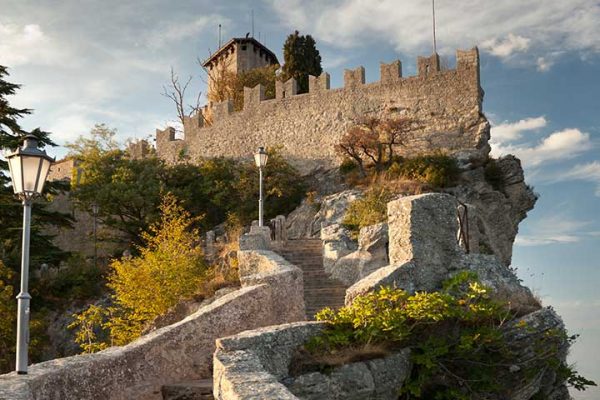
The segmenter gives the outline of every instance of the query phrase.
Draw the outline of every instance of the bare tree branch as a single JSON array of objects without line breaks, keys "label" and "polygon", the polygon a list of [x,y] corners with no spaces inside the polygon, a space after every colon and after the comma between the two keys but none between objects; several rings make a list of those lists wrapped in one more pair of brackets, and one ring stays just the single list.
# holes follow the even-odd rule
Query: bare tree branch
[{"label": "bare tree branch", "polygon": [[171,66],[171,76],[169,85],[163,86],[163,91],[162,95],[170,99],[175,105],[177,113],[177,116],[183,127],[185,119],[199,112],[201,108],[200,102],[201,100],[201,91],[199,91],[194,104],[188,105],[185,104],[185,96],[189,86],[193,78],[190,76],[184,84],[181,83],[178,76]]}]

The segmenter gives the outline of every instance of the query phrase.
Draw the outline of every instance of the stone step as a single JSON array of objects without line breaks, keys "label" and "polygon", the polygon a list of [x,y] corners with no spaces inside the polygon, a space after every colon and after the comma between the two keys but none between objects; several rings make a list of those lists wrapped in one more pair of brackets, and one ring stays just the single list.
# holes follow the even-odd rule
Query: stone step
[{"label": "stone step", "polygon": [[323,251],[322,242],[318,239],[304,239],[302,240],[293,240],[286,242],[285,246],[279,249],[278,253],[288,261],[298,267],[303,271],[304,288],[304,294],[306,311],[308,319],[314,319],[314,314],[326,307],[337,309],[344,305],[345,292],[346,287],[338,281],[330,279],[324,269],[323,262]]},{"label": "stone step", "polygon": [[161,391],[163,400],[214,400],[213,393],[213,383],[212,379],[201,379],[197,380],[183,382],[165,385],[163,385]]}]

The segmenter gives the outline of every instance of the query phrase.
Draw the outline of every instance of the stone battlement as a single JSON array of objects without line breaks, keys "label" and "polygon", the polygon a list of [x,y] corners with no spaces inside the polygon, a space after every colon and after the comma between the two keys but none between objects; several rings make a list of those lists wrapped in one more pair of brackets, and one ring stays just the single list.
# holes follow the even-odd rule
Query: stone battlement
[{"label": "stone battlement", "polygon": [[330,89],[330,75],[325,72],[318,77],[309,76],[309,93],[297,95],[297,85],[294,79],[276,83],[276,98],[266,100],[264,87],[244,88],[243,110],[234,113],[231,101],[214,104],[211,110],[213,125],[205,126],[202,112],[190,117],[184,125],[184,139],[176,140],[174,129],[156,130],[157,155],[169,162],[177,162],[185,158],[196,160],[201,158],[222,156],[236,158],[248,158],[258,146],[283,146],[282,153],[305,173],[317,166],[331,166],[340,161],[334,147],[345,132],[356,120],[365,115],[387,117],[410,115],[423,126],[402,150],[408,153],[426,152],[439,149],[450,153],[465,152],[478,159],[488,154],[489,127],[481,109],[483,91],[480,87],[478,49],[456,52],[456,69],[441,70],[438,56],[418,57],[418,75],[409,77],[402,77],[402,63],[398,60],[380,65],[380,81],[365,84],[365,70],[362,66],[344,72],[344,88]]}]

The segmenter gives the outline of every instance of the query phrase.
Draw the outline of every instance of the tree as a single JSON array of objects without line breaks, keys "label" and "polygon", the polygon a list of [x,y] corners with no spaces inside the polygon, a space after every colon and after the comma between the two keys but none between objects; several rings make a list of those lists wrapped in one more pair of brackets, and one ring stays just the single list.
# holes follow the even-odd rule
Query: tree
[{"label": "tree", "polygon": [[347,157],[355,161],[359,169],[362,176],[366,176],[365,164],[369,162],[373,165],[378,172],[383,170],[391,165],[393,161],[396,146],[404,146],[410,131],[414,129],[412,120],[408,118],[383,119],[371,117],[360,120],[345,133],[336,147],[336,152],[342,156]]},{"label": "tree", "polygon": [[197,113],[201,107],[200,105],[201,91],[198,91],[195,101],[192,105],[186,105],[185,102],[186,92],[190,83],[193,80],[191,75],[184,84],[181,83],[178,76],[171,67],[170,83],[166,86],[163,86],[163,91],[162,95],[170,99],[176,107],[177,117],[183,127],[186,118],[188,118]]},{"label": "tree", "polygon": [[[278,215],[286,215],[295,209],[300,203],[306,194],[307,186],[305,181],[300,174],[280,153],[280,148],[268,148],[267,151],[269,155],[268,162],[265,168],[264,181],[264,196],[265,216],[270,219]],[[235,211],[241,222],[246,224],[258,218],[258,210],[256,206],[258,201],[259,174],[254,162],[244,164],[236,188],[241,198]]]},{"label": "tree", "polygon": [[124,257],[111,263],[107,286],[112,290],[113,307],[102,310],[94,306],[76,316],[72,328],[78,328],[77,337],[84,350],[90,352],[102,349],[106,346],[98,341],[97,330],[109,330],[111,345],[125,345],[140,336],[144,327],[158,316],[163,314],[183,299],[191,297],[199,290],[206,271],[202,250],[199,244],[199,231],[193,228],[194,218],[178,202],[172,194],[166,194],[160,206],[161,219],[150,226],[149,230],[142,234],[144,245],[138,247],[139,256],[131,258]]},{"label": "tree", "polygon": [[232,100],[234,111],[240,111],[243,109],[244,99],[244,87],[252,88],[259,84],[265,86],[265,98],[275,98],[275,82],[277,79],[276,71],[280,68],[278,64],[255,68],[242,72],[236,74],[228,69],[226,64],[220,63],[215,70],[210,71],[206,71],[209,78],[210,90],[208,96],[208,100],[213,103],[218,103],[227,100]]},{"label": "tree", "polygon": [[89,210],[94,203],[99,206],[98,218],[104,224],[123,233],[125,242],[140,244],[139,234],[157,219],[162,185],[161,178],[165,168],[163,161],[156,158],[145,158],[136,160],[127,158],[125,152],[119,149],[100,153],[96,156],[85,157],[78,166],[83,172],[79,182],[73,182],[72,195],[82,209]]},{"label": "tree", "polygon": [[90,131],[89,135],[83,136],[79,136],[74,142],[66,143],[64,146],[70,150],[66,157],[72,157],[80,161],[87,160],[91,158],[98,157],[103,154],[111,151],[115,151],[119,149],[119,144],[115,138],[117,130],[109,127],[103,123],[97,123]]},{"label": "tree", "polygon": [[283,50],[284,54],[283,79],[295,78],[298,84],[298,93],[304,93],[308,92],[308,75],[319,76],[322,72],[321,61],[321,57],[314,40],[311,35],[299,35],[299,31],[296,31],[288,36],[284,44]]},{"label": "tree", "polygon": [[233,98],[234,110],[239,111],[243,109],[244,99],[244,87],[254,88],[256,85],[261,84],[265,89],[265,98],[270,99],[275,98],[275,82],[277,78],[276,72],[279,68],[279,64],[274,64],[245,71],[238,74],[235,80],[235,88],[233,94]]},{"label": "tree", "polygon": [[[0,159],[0,227],[0,257],[10,269],[16,271],[19,267],[22,224],[22,204],[14,195],[10,182],[7,162]],[[49,137],[49,133],[38,128],[28,132],[24,131],[20,125],[19,120],[25,116],[31,114],[32,110],[12,107],[8,101],[7,97],[15,94],[21,86],[4,80],[8,73],[8,69],[0,64],[0,149],[9,150],[14,150],[20,145],[24,135],[29,134],[34,135],[38,140],[40,147],[56,145]],[[70,216],[62,213],[49,211],[46,207],[46,197],[36,200],[35,211],[32,216],[31,233],[31,264],[35,265],[42,262],[57,263],[68,255],[52,244],[51,237],[42,233],[43,227],[49,225],[60,227],[70,227],[73,221]],[[62,182],[47,182],[44,194],[55,194],[68,188]]]}]

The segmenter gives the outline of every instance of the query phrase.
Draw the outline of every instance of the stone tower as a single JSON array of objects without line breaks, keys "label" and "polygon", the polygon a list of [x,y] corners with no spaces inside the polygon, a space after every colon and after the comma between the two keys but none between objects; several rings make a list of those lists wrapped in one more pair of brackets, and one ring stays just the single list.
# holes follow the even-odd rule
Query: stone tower
[{"label": "stone tower", "polygon": [[208,92],[208,98],[211,99],[211,95],[215,89],[215,81],[222,77],[227,73],[237,74],[249,70],[279,63],[275,54],[261,43],[251,36],[244,38],[233,38],[223,45],[206,60],[202,64],[208,73],[209,77]]}]

